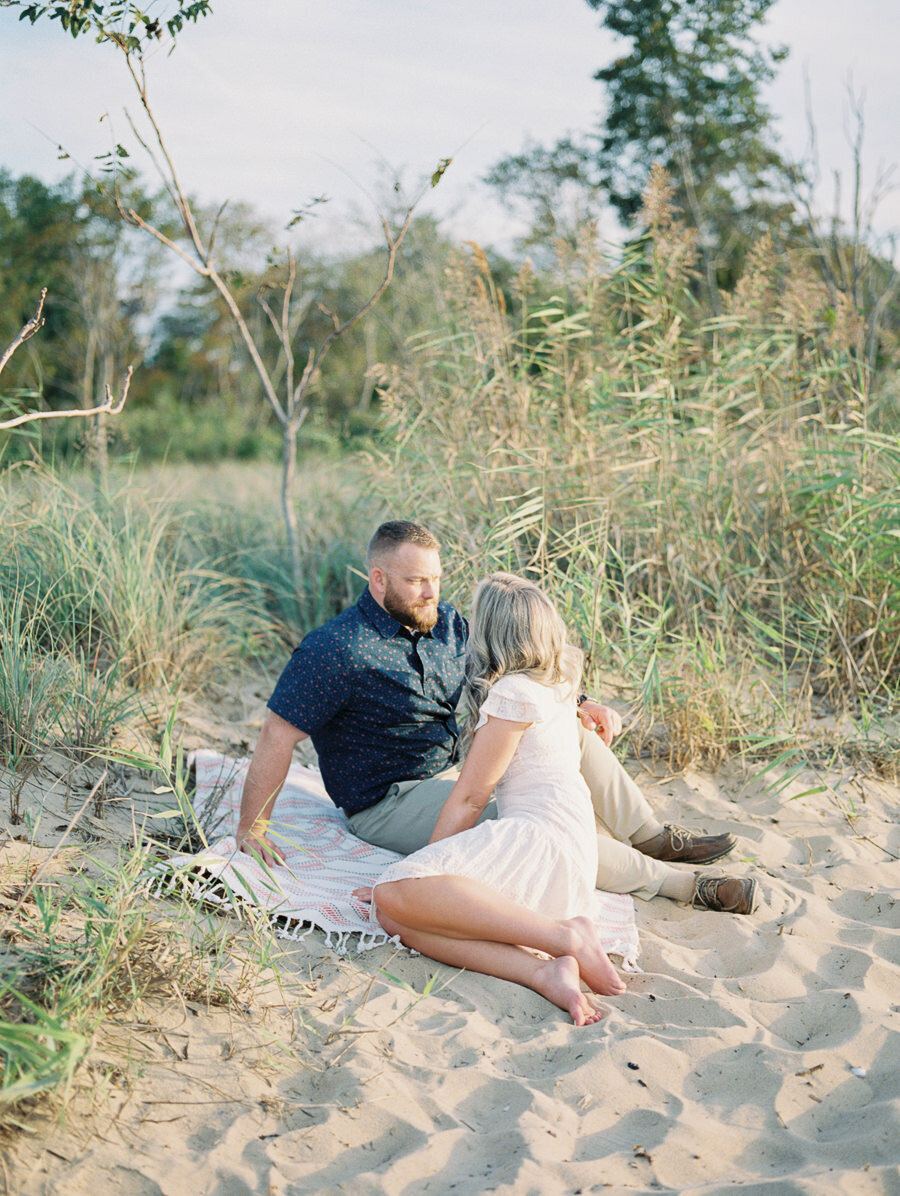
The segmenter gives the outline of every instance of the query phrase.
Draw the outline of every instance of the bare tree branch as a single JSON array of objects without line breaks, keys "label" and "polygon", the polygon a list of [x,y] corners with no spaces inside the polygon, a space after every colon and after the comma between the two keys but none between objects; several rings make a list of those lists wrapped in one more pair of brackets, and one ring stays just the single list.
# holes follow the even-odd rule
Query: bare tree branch
[{"label": "bare tree branch", "polygon": [[[198,240],[193,243],[200,260],[185,251],[174,241],[144,219],[133,209],[126,210],[117,195],[116,205],[121,217],[131,224],[142,229],[179,256],[198,274],[210,280],[223,299],[237,325],[263,386],[264,393],[278,420],[283,425],[285,421],[285,413],[279,400],[270,376],[231,290],[203,254],[202,243]],[[190,211],[187,199],[182,194],[176,203],[180,211]],[[190,236],[190,228],[195,227],[192,215],[189,223],[182,219]]]},{"label": "bare tree branch", "polygon": [[[150,105],[147,93],[146,77],[142,60],[139,75],[135,69],[132,55],[126,50],[125,55],[127,67],[132,78],[158,146],[168,168],[168,178],[177,197],[177,205],[183,221],[199,257],[209,264],[210,252],[204,249],[187,196],[181,184]],[[161,174],[166,177],[164,172],[160,170]]]},{"label": "bare tree branch", "polygon": [[286,412],[279,399],[267,367],[263,361],[251,332],[232,292],[225,282],[213,267],[207,263],[208,276],[226,304],[238,328],[262,384],[265,396],[280,423],[284,426],[287,420]]},{"label": "bare tree branch", "polygon": [[414,212],[414,205],[406,210],[404,221],[396,235],[392,234],[384,217],[380,218],[388,250],[388,255],[382,280],[366,302],[350,317],[339,326],[335,321],[335,328],[311,356],[312,368],[304,371],[304,378],[311,376],[331,347],[335,340],[355,324],[375,305],[392,281],[397,255],[410,226]]},{"label": "bare tree branch", "polygon": [[139,129],[127,108],[123,112],[136,139],[149,158],[155,170],[163,184],[165,190],[177,211],[181,214],[181,208],[178,195],[171,181],[156,156],[153,150]]},{"label": "bare tree branch", "polygon": [[[6,431],[43,420],[53,420],[90,417],[103,414],[119,414],[125,405],[133,373],[133,366],[128,366],[121,394],[118,400],[114,399],[109,386],[105,385],[106,397],[105,402],[90,408],[75,408],[63,410],[43,411],[26,413],[0,421],[0,431]],[[39,301],[35,312],[0,357],[0,373],[7,364],[17,349],[44,325],[43,309],[47,293],[47,288],[43,288],[40,294]]]},{"label": "bare tree branch", "polygon": [[288,268],[287,280],[284,284],[280,317],[276,317],[262,289],[257,293],[257,300],[268,318],[281,346],[285,364],[287,401],[286,406],[289,422],[293,415],[291,399],[295,366],[295,360],[292,343],[293,331],[291,316],[291,308],[296,276],[296,263],[292,250],[287,251]]},{"label": "bare tree branch", "polygon": [[257,301],[269,320],[272,327],[277,336],[281,339],[281,325],[278,319],[275,315],[267,298],[262,288],[260,288],[257,294]]},{"label": "bare tree branch", "polygon": [[126,222],[141,228],[183,259],[194,270],[203,277],[210,277],[210,273],[207,267],[182,249],[179,245],[141,217],[134,209],[125,209],[121,202],[120,197],[116,195],[115,203],[120,215]]},{"label": "bare tree branch", "polygon": [[42,312],[48,288],[43,288],[40,294],[38,305],[34,315],[29,319],[5,351],[0,359],[0,373],[16,350],[42,327],[45,322]]},{"label": "bare tree branch", "polygon": [[339,317],[335,311],[323,303],[319,302],[317,305],[319,311],[330,320],[332,327],[336,330],[340,325]]},{"label": "bare tree branch", "polygon": [[207,254],[208,259],[211,261],[213,257],[215,245],[221,219],[230,200],[226,199],[221,205],[215,217],[212,231],[210,235]]}]

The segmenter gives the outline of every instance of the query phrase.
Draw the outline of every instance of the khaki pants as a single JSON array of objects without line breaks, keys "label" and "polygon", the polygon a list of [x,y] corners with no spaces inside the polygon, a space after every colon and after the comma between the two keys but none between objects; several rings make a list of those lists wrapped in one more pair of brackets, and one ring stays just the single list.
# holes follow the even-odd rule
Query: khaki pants
[{"label": "khaki pants", "polygon": [[[657,894],[671,867],[630,847],[631,834],[653,817],[653,811],[637,786],[599,736],[581,728],[582,773],[589,787],[598,825],[598,860],[597,887],[609,892],[634,894],[649,899]],[[425,780],[398,782],[391,786],[384,798],[373,806],[348,818],[351,831],[365,841],[405,855],[425,845],[429,840],[441,809],[458,776],[458,768],[453,767]],[[491,799],[478,821],[497,817],[496,803]]]}]

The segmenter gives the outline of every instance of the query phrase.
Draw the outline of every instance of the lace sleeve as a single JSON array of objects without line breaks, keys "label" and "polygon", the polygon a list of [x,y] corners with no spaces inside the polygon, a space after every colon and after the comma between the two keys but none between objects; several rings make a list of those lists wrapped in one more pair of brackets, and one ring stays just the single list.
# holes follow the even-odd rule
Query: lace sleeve
[{"label": "lace sleeve", "polygon": [[544,721],[545,716],[541,699],[544,695],[545,687],[523,675],[507,675],[497,681],[488,694],[480,709],[478,725],[482,725],[489,715],[505,720],[532,724]]}]

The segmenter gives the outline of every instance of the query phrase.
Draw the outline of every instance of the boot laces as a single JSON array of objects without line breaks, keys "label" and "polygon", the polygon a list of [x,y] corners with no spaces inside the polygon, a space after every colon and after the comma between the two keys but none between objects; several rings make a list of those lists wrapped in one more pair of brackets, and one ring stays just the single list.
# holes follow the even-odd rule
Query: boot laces
[{"label": "boot laces", "polygon": [[671,848],[676,852],[680,852],[688,848],[694,836],[685,828],[675,824],[666,824],[665,828],[669,834]]}]

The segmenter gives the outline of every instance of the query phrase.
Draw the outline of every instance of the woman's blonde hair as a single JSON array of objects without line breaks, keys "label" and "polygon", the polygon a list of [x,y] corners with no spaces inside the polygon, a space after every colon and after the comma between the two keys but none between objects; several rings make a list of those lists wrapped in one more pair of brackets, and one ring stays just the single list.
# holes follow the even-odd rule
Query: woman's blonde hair
[{"label": "woman's blonde hair", "polygon": [[463,720],[461,742],[463,752],[469,748],[480,708],[492,685],[502,676],[512,673],[524,673],[541,683],[551,685],[566,683],[573,694],[578,689],[583,667],[583,652],[568,643],[565,625],[550,599],[535,583],[513,574],[495,573],[480,581],[474,592],[463,684],[459,708]]}]

